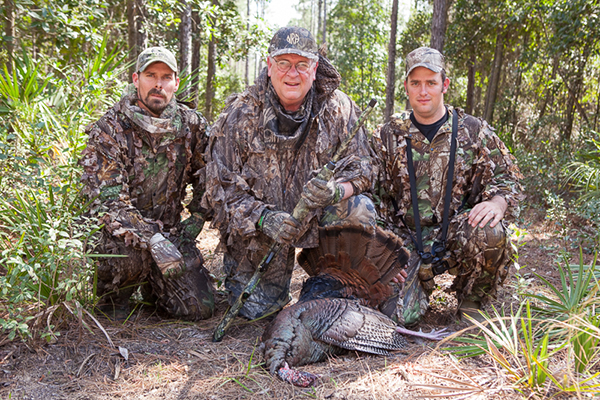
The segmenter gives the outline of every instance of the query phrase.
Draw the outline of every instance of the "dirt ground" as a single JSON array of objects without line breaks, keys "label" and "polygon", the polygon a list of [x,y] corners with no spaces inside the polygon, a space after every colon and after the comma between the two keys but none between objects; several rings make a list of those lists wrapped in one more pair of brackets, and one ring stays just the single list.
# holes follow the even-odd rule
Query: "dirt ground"
[{"label": "dirt ground", "polygon": [[[105,318],[98,318],[98,324],[84,314],[85,327],[71,317],[68,326],[64,326],[57,341],[53,344],[12,342],[0,346],[0,395],[2,399],[255,399],[263,398],[276,399],[409,399],[420,398],[521,399],[527,397],[512,389],[508,377],[486,357],[458,360],[440,348],[455,345],[409,339],[409,346],[389,358],[353,353],[300,369],[322,375],[321,384],[313,388],[304,389],[293,387],[271,376],[261,367],[260,340],[266,321],[249,322],[238,319],[220,344],[211,342],[213,330],[227,308],[224,293],[217,292],[217,312],[212,319],[194,323],[186,323],[166,318],[147,305],[140,307],[126,323],[113,322]],[[501,290],[495,305],[499,307],[517,303],[517,286],[533,291],[544,290],[533,271],[555,282],[558,277],[556,263],[559,252],[567,247],[577,263],[579,255],[578,246],[585,245],[586,235],[593,235],[581,221],[571,221],[574,240],[565,243],[560,239],[554,224],[545,220],[543,211],[527,210],[519,225],[528,232],[519,253],[520,271],[513,270],[510,278]],[[433,297],[431,309],[419,327],[425,330],[447,326],[454,333],[470,325],[455,318],[456,301],[452,295],[439,290]],[[218,241],[215,230],[202,233],[200,246],[205,252],[208,266],[217,280],[222,276],[220,256],[213,253]],[[306,274],[297,267],[293,279],[292,294],[297,297]],[[449,279],[442,276],[438,282],[441,288],[448,286]],[[591,260],[592,254],[584,254],[587,263]],[[53,318],[60,319],[58,311]]]}]

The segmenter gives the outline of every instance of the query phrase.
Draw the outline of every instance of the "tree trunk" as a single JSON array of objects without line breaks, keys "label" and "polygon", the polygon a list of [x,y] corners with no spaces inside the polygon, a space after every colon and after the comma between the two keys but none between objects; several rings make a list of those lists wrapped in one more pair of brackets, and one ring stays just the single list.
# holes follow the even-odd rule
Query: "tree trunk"
[{"label": "tree trunk", "polygon": [[[546,88],[545,94],[543,97],[543,102],[537,119],[540,120],[544,117],[547,109],[548,104],[552,104],[554,96],[554,90],[551,85],[547,85]],[[556,77],[559,64],[559,57],[555,56],[553,60],[551,76],[550,77],[550,81],[554,81]],[[545,73],[541,74],[542,78],[547,80],[546,77],[545,68],[543,72]]]},{"label": "tree trunk", "polygon": [[[244,79],[246,87],[250,86],[249,85],[249,78],[250,58],[250,52],[249,49],[245,59],[245,74]],[[249,30],[249,26],[250,26],[249,22],[250,16],[250,0],[247,0],[247,21],[246,28],[248,32]]]},{"label": "tree trunk", "polygon": [[322,39],[322,43],[325,44],[326,42],[327,30],[326,25],[327,27],[327,0],[323,0],[323,24]]},{"label": "tree trunk", "polygon": [[136,9],[135,0],[128,0],[127,3],[128,36],[128,43],[129,55],[128,60],[131,64],[129,68],[129,77],[136,71],[136,62],[138,54],[137,47],[137,39],[136,16]]},{"label": "tree trunk", "polygon": [[448,7],[450,3],[450,0],[434,0],[433,9],[431,32],[431,36],[430,47],[436,49],[441,52],[443,52],[445,42],[445,38],[447,23],[447,19]]},{"label": "tree trunk", "polygon": [[192,39],[192,55],[191,60],[192,81],[191,85],[192,95],[191,101],[192,101],[196,107],[198,103],[198,97],[200,81],[199,77],[200,65],[201,34],[200,29],[200,17],[198,11],[192,11],[192,30],[193,34]]},{"label": "tree trunk", "polygon": [[489,80],[486,96],[484,118],[488,123],[492,124],[492,120],[496,97],[500,79],[503,59],[504,54],[503,37],[501,33],[498,33],[496,39],[496,45],[492,69]]},{"label": "tree trunk", "polygon": [[136,0],[136,18],[137,40],[137,55],[147,47],[147,34],[145,26],[146,26],[147,14],[145,7],[145,0]]},{"label": "tree trunk", "polygon": [[472,50],[468,64],[467,73],[467,79],[468,77],[467,86],[467,95],[465,111],[468,114],[473,114],[474,106],[475,90],[475,72],[476,52],[474,48]]},{"label": "tree trunk", "polygon": [[[178,67],[180,76],[187,76],[191,75],[192,57],[192,9],[191,4],[185,0],[181,0],[182,9],[181,16],[181,21],[179,27],[179,63]],[[189,80],[179,95],[179,99],[188,101],[191,94],[191,81]]]},{"label": "tree trunk", "polygon": [[392,0],[392,7],[390,31],[390,38],[388,48],[388,65],[387,74],[386,97],[386,104],[384,114],[384,119],[386,123],[390,118],[394,111],[395,89],[395,73],[396,51],[397,17],[398,19],[398,0]]},{"label": "tree trunk", "polygon": [[[208,122],[212,124],[212,102],[214,98],[215,94],[214,85],[214,80],[216,72],[216,40],[213,32],[211,34],[208,46],[207,73],[206,81],[205,100],[205,111],[204,115]],[[213,0],[211,4],[218,6],[218,0]]]},{"label": "tree trunk", "polygon": [[321,33],[322,29],[322,19],[321,21],[322,13],[322,6],[323,0],[318,0],[318,12],[317,27],[316,40],[318,41],[320,33]]},{"label": "tree trunk", "polygon": [[9,73],[12,73],[13,56],[14,50],[14,46],[16,41],[14,24],[15,22],[15,7],[14,0],[5,0],[4,3],[5,25],[4,32],[6,43],[6,47],[7,55],[8,59],[6,65]]},{"label": "tree trunk", "polygon": [[179,65],[179,75],[186,75],[190,73],[191,65],[192,37],[192,21],[191,10],[192,12],[191,4],[185,0],[181,0],[182,5],[181,20],[179,27],[179,50],[180,54]]}]

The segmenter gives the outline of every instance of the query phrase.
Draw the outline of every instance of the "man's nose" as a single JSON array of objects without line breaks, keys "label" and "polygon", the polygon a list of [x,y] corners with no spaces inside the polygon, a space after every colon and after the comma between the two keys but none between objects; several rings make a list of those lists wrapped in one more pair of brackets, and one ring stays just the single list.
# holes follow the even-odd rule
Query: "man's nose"
[{"label": "man's nose", "polygon": [[[293,76],[299,75],[299,73],[296,68],[296,64],[292,65],[290,69],[287,73],[288,75]],[[293,74],[292,72],[293,70]]]}]

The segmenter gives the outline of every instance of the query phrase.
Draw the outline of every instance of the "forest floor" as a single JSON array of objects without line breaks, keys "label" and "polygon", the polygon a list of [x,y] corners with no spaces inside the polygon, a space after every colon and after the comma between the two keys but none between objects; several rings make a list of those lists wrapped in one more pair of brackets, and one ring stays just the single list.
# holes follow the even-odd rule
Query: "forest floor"
[{"label": "forest floor", "polygon": [[[458,344],[451,342],[441,344],[409,338],[409,346],[389,357],[353,353],[303,367],[307,371],[322,375],[321,385],[306,389],[294,387],[271,376],[261,365],[260,339],[267,321],[246,322],[238,319],[220,344],[211,342],[212,332],[226,309],[226,298],[220,291],[217,295],[217,310],[213,318],[195,323],[187,323],[166,318],[149,307],[140,307],[126,323],[97,318],[100,326],[85,316],[89,330],[71,318],[70,326],[63,326],[57,341],[51,344],[11,342],[0,345],[0,399],[206,399],[294,399],[307,398],[330,399],[403,399],[426,398],[513,399],[528,398],[513,389],[509,376],[486,356],[458,360],[441,348]],[[531,292],[546,291],[534,272],[556,283],[559,278],[557,264],[559,252],[565,249],[572,254],[572,263],[579,260],[579,244],[595,234],[579,221],[569,221],[571,241],[565,243],[562,235],[557,234],[555,224],[545,219],[545,212],[528,209],[518,224],[528,232],[518,254],[521,268],[517,276],[515,269],[500,291],[495,307],[505,308],[518,303],[517,285]],[[452,294],[439,289],[433,296],[431,309],[418,327],[426,331],[447,326],[452,333],[469,328],[470,324],[456,318],[456,301]],[[207,230],[202,234],[200,246],[206,255],[208,267],[216,278],[222,276],[220,257],[214,253],[218,240],[215,231]],[[293,276],[292,293],[296,299],[306,275],[298,266]],[[441,277],[438,283],[442,288],[448,285],[448,278]],[[590,263],[593,254],[584,254],[585,262]]]}]

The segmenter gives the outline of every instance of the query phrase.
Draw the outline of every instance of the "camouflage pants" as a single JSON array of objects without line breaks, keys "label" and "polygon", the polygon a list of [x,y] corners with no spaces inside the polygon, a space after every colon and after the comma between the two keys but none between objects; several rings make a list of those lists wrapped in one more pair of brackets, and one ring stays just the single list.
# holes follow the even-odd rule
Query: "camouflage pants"
[{"label": "camouflage pants", "polygon": [[[252,294],[247,300],[239,314],[249,319],[255,319],[280,309],[291,300],[289,290],[292,274],[295,262],[295,248],[289,245],[276,255],[269,268],[264,274]],[[250,279],[259,264],[267,253],[272,243],[271,239],[261,233],[259,242],[261,247],[257,249],[235,249],[228,245],[228,250],[224,255],[224,268],[227,275],[225,286],[229,293],[229,303],[232,304],[242,292],[246,284]],[[319,224],[325,226],[351,224],[361,224],[374,227],[376,223],[376,212],[372,201],[364,195],[358,195],[331,206],[325,208]],[[239,264],[230,253],[242,252],[243,256]]]},{"label": "camouflage pants", "polygon": [[[455,291],[459,304],[464,300],[480,301],[485,302],[496,296],[498,286],[502,284],[507,276],[512,253],[506,229],[502,222],[491,228],[488,223],[484,228],[472,227],[468,224],[468,211],[454,217],[450,222],[447,239],[447,249],[450,255],[448,262],[450,268],[449,273],[455,276],[451,290]],[[408,277],[397,298],[396,316],[399,323],[406,325],[415,324],[424,314],[428,307],[428,298],[434,288],[434,280],[422,281],[419,277],[419,270],[422,266],[420,258],[409,239],[406,243],[411,253],[408,270]],[[439,234],[439,227],[428,235],[429,240],[424,240],[425,251],[429,251],[434,238]],[[404,228],[399,231],[403,237],[408,237]]]},{"label": "camouflage pants", "polygon": [[120,308],[127,306],[130,297],[140,284],[145,283],[141,288],[145,299],[154,301],[158,307],[162,308],[171,316],[188,320],[196,320],[210,318],[214,310],[214,299],[211,281],[207,271],[203,266],[203,258],[195,244],[195,240],[182,240],[170,238],[177,246],[186,261],[186,271],[180,276],[176,278],[164,278],[148,250],[137,250],[125,245],[124,241],[103,231],[99,245],[96,249],[97,253],[104,254],[125,255],[126,257],[99,258],[97,269],[97,294],[101,297],[99,306]]}]

